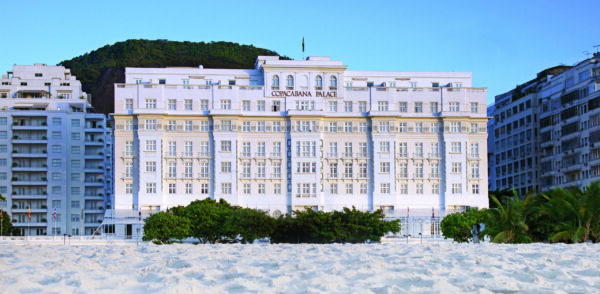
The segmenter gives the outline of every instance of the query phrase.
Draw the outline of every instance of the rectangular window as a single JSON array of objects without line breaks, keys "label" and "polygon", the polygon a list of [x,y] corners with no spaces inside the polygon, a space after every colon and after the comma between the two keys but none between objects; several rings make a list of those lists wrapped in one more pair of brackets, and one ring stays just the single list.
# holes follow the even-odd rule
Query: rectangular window
[{"label": "rectangular window", "polygon": [[79,141],[81,137],[81,134],[77,132],[73,132],[75,133],[71,133],[71,139],[74,141]]},{"label": "rectangular window", "polygon": [[200,110],[204,110],[202,111],[208,110],[208,100],[204,99],[203,99],[199,101],[200,103]]},{"label": "rectangular window", "polygon": [[55,139],[61,139],[62,137],[62,133],[59,131],[53,131],[52,134],[52,138]]},{"label": "rectangular window", "polygon": [[133,184],[129,183],[126,183],[125,189],[125,193],[128,194],[132,194],[133,192]]},{"label": "rectangular window", "polygon": [[450,107],[449,111],[454,112],[459,112],[460,110],[460,106],[459,102],[449,102],[449,109]]},{"label": "rectangular window", "polygon": [[438,103],[439,102],[431,102],[430,105],[430,112],[435,113],[439,112]]},{"label": "rectangular window", "polygon": [[390,171],[390,162],[380,162],[380,173],[389,173]]},{"label": "rectangular window", "polygon": [[380,193],[383,194],[390,194],[390,183],[381,183],[380,186]]},{"label": "rectangular window", "polygon": [[432,186],[432,194],[439,194],[439,184],[437,183],[433,183]]},{"label": "rectangular window", "polygon": [[452,184],[452,194],[461,194],[462,192],[462,184],[458,183],[458,184],[456,183],[454,184]]},{"label": "rectangular window", "polygon": [[243,100],[242,103],[242,110],[245,111],[250,111],[251,109],[251,102],[248,100]]},{"label": "rectangular window", "polygon": [[146,183],[146,194],[156,194],[156,183],[152,182],[148,182],[150,183]]},{"label": "rectangular window", "polygon": [[451,168],[451,172],[454,173],[461,173],[461,162],[452,162]]},{"label": "rectangular window", "polygon": [[472,194],[480,194],[479,185],[480,184],[473,184],[472,187]]},{"label": "rectangular window", "polygon": [[338,185],[337,183],[334,183],[330,184],[330,193],[336,195],[334,194],[338,194]]},{"label": "rectangular window", "polygon": [[[193,193],[193,184],[191,183],[185,183],[184,186],[185,190],[185,194],[190,195]],[[208,185],[206,184],[200,184],[203,185]]]},{"label": "rectangular window", "polygon": [[378,101],[378,111],[389,111],[389,105],[388,101]]},{"label": "rectangular window", "polygon": [[168,194],[176,194],[176,184],[174,183],[169,183],[168,186]]},{"label": "rectangular window", "polygon": [[422,113],[423,111],[423,103],[421,102],[415,102],[415,113]]},{"label": "rectangular window", "polygon": [[224,152],[231,152],[231,141],[225,140],[223,141],[221,141],[221,151]]},{"label": "rectangular window", "polygon": [[352,101],[345,101],[344,104],[344,111],[347,112],[352,112],[353,110],[352,103],[353,105]]},{"label": "rectangular window", "polygon": [[156,140],[147,140],[146,143],[145,147],[145,151],[156,151]]},{"label": "rectangular window", "polygon": [[71,126],[74,127],[80,127],[80,120],[78,119],[71,119]]},{"label": "rectangular window", "polygon": [[81,150],[81,147],[79,146],[71,146],[71,153],[74,154],[80,154]]},{"label": "rectangular window", "polygon": [[346,183],[345,186],[345,193],[350,195],[353,194],[353,184],[351,183]]},{"label": "rectangular window", "polygon": [[154,161],[147,161],[145,167],[146,172],[156,172],[156,162]]},{"label": "rectangular window", "polygon": [[390,142],[388,141],[381,141],[383,142],[379,142],[379,152],[390,152]]},{"label": "rectangular window", "polygon": [[232,169],[231,162],[221,162],[221,172],[224,173],[231,173],[232,171]]},{"label": "rectangular window", "polygon": [[61,173],[59,172],[53,172],[52,175],[52,180],[61,180]]},{"label": "rectangular window", "polygon": [[133,110],[133,99],[125,99],[125,109],[128,110]]},{"label": "rectangular window", "polygon": [[258,100],[257,103],[257,111],[265,111],[266,109],[265,104],[265,100]]},{"label": "rectangular window", "polygon": [[63,167],[62,166],[62,164],[61,159],[52,159],[52,167],[57,168]]},{"label": "rectangular window", "polygon": [[148,109],[156,109],[157,107],[157,100],[153,98],[149,98],[145,100],[145,108]]},{"label": "rectangular window", "polygon": [[156,130],[157,126],[157,124],[156,120],[145,120],[145,130]]},{"label": "rectangular window", "polygon": [[231,100],[227,99],[221,99],[220,102],[220,109],[225,110],[230,110],[231,108]]},{"label": "rectangular window", "polygon": [[193,103],[191,99],[185,99],[184,102],[184,110],[192,110],[193,108]]},{"label": "rectangular window", "polygon": [[227,194],[227,195],[232,193],[232,184],[230,183],[221,183],[221,193],[223,194]]},{"label": "rectangular window", "polygon": [[475,102],[470,104],[471,106],[471,113],[478,113],[478,103]]},{"label": "rectangular window", "polygon": [[337,112],[338,110],[337,104],[338,105],[337,101],[330,101],[328,102],[329,108],[329,112]]},{"label": "rectangular window", "polygon": [[461,153],[461,142],[451,142],[451,152],[454,153]]},{"label": "rectangular window", "polygon": [[177,109],[176,104],[177,104],[175,99],[169,99],[168,102],[168,110],[175,110]]},{"label": "rectangular window", "polygon": [[189,120],[190,121],[185,121],[184,126],[184,131],[192,131],[193,129],[193,121]]},{"label": "rectangular window", "polygon": [[60,145],[52,145],[52,152],[55,153],[61,153],[62,151],[62,146]]},{"label": "rectangular window", "polygon": [[366,183],[360,183],[360,189],[359,193],[362,194],[367,194],[367,187],[368,187]]},{"label": "rectangular window", "polygon": [[400,102],[399,105],[399,112],[403,112],[403,113],[407,112],[407,107],[408,103],[406,102]]},{"label": "rectangular window", "polygon": [[71,168],[79,168],[81,164],[81,161],[79,160],[71,160]]},{"label": "rectangular window", "polygon": [[359,112],[363,113],[366,112],[367,112],[367,102],[365,101],[359,101]]}]

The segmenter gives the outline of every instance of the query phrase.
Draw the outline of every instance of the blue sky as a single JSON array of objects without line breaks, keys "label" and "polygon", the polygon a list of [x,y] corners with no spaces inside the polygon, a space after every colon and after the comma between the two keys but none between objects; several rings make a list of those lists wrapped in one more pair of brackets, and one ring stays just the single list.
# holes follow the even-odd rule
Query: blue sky
[{"label": "blue sky", "polygon": [[20,1],[3,2],[3,43],[0,47],[0,71],[4,72],[12,68],[12,64],[56,63],[85,53],[105,45],[132,38],[202,41],[231,41],[271,49],[295,59],[302,59],[301,38],[305,38],[307,55],[330,56],[356,70],[461,71],[473,72],[473,86],[488,88],[488,103],[492,102],[495,95],[508,91],[518,84],[534,78],[536,73],[548,67],[562,64],[571,65],[585,58],[584,51],[595,52],[594,45],[600,45],[600,24],[597,17],[600,6],[599,1],[528,0],[524,1],[323,1],[135,1]]}]

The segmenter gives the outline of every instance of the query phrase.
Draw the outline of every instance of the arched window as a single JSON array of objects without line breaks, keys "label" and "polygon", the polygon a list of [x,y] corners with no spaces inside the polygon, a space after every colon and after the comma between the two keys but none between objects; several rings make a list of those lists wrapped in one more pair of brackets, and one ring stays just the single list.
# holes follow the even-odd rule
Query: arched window
[{"label": "arched window", "polygon": [[292,75],[288,75],[287,78],[287,87],[294,87],[294,79]]},{"label": "arched window", "polygon": [[278,75],[274,75],[272,78],[272,87],[279,87],[279,79]]},{"label": "arched window", "polygon": [[336,88],[337,86],[337,78],[335,76],[331,76],[330,79],[330,87],[332,88]]},{"label": "arched window", "polygon": [[315,86],[319,88],[323,87],[322,86],[322,77],[319,75],[317,75],[315,81]]}]

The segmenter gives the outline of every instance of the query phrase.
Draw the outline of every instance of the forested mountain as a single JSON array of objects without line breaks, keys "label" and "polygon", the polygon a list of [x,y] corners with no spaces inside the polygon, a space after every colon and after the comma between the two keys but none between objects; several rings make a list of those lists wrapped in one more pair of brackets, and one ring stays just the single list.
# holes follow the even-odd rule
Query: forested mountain
[{"label": "forested mountain", "polygon": [[242,45],[230,42],[183,42],[163,40],[128,40],[103,47],[72,59],[63,61],[58,64],[70,69],[72,74],[80,80],[84,91],[92,95],[92,103],[97,112],[108,114],[114,112],[114,83],[125,83],[124,67],[166,67],[170,66],[195,67],[202,65],[206,68],[253,68],[257,55],[280,55],[275,52],[267,49],[257,48],[251,45]]}]

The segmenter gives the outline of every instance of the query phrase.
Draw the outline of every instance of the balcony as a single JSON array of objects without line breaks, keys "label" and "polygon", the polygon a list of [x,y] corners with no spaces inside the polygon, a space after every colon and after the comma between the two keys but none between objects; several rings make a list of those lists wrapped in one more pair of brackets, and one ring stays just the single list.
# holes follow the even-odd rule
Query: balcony
[{"label": "balcony", "polygon": [[47,199],[47,195],[45,194],[14,194],[10,197],[14,200],[21,199]]},{"label": "balcony", "polygon": [[15,158],[46,158],[47,156],[47,151],[45,150],[19,150],[15,149],[12,153],[12,157]]},{"label": "balcony", "polygon": [[397,153],[396,156],[396,158],[404,159],[408,159],[408,153]]},{"label": "balcony", "polygon": [[13,161],[12,171],[15,172],[23,171],[24,172],[47,172],[48,169],[46,165],[29,165],[31,164],[23,165],[19,165],[18,163],[14,162]]},{"label": "balcony", "polygon": [[281,179],[282,175],[281,173],[271,173],[270,176],[273,179]]},{"label": "balcony", "polygon": [[262,152],[257,152],[259,153],[255,153],[255,157],[258,158],[266,158],[266,153]]},{"label": "balcony", "polygon": [[47,184],[47,179],[45,178],[35,178],[37,179],[32,178],[26,179],[18,177],[13,177],[12,180],[12,185],[15,186],[46,186]]},{"label": "balcony", "polygon": [[273,152],[270,154],[271,158],[281,158],[281,154],[280,152],[274,153],[276,152]]}]

